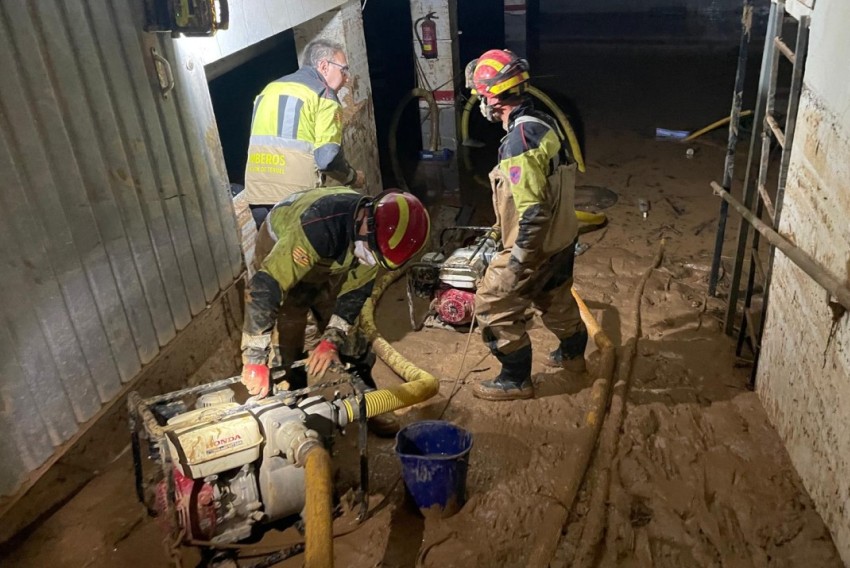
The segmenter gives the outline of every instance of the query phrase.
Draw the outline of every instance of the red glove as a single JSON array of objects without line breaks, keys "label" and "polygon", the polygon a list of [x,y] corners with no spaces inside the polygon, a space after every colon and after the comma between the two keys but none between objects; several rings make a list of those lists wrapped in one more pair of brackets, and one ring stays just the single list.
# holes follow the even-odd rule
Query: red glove
[{"label": "red glove", "polygon": [[246,387],[250,395],[255,395],[263,399],[269,392],[269,369],[266,365],[256,364],[247,364],[243,366],[241,381]]},{"label": "red glove", "polygon": [[307,361],[307,369],[308,375],[316,376],[318,379],[322,379],[328,369],[333,364],[340,364],[338,350],[335,344],[327,339],[322,339],[317,346],[310,354]]}]

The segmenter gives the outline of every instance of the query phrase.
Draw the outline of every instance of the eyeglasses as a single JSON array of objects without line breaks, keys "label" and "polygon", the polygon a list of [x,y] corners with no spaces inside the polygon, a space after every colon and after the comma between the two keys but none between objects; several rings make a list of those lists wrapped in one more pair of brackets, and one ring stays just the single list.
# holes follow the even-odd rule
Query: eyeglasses
[{"label": "eyeglasses", "polygon": [[328,63],[337,67],[340,68],[341,72],[346,75],[350,75],[350,69],[349,65],[343,65],[330,60],[326,60]]}]

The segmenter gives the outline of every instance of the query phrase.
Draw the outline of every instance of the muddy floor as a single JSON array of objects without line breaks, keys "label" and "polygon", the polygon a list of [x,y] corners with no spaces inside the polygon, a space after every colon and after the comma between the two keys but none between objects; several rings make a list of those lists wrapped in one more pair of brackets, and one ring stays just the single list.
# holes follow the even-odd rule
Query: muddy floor
[{"label": "muddy floor", "polygon": [[[663,261],[647,280],[642,311],[643,334],[637,346],[624,422],[612,463],[599,548],[581,551],[594,483],[584,484],[565,527],[546,521],[565,507],[557,497],[571,466],[599,355],[592,344],[587,351],[592,371],[579,378],[545,368],[541,361],[557,342],[538,324],[533,327],[535,400],[502,403],[481,402],[470,395],[470,384],[496,374],[498,365],[475,334],[460,371],[467,334],[434,328],[410,332],[403,288],[394,285],[383,298],[378,313],[379,328],[400,352],[441,379],[441,395],[398,416],[403,423],[443,417],[474,433],[467,484],[468,501],[458,514],[448,519],[423,519],[405,492],[392,441],[371,437],[371,517],[359,527],[354,521],[353,489],[357,483],[356,427],[339,439],[334,450],[342,514],[336,521],[335,555],[339,566],[528,566],[531,547],[540,534],[562,534],[552,565],[649,566],[841,566],[827,531],[795,473],[755,394],[746,389],[749,368],[736,366],[733,342],[719,332],[724,303],[705,294],[718,203],[704,188],[717,175],[724,151],[718,140],[701,142],[693,159],[687,159],[684,146],[658,142],[635,133],[606,133],[607,152],[593,158],[581,183],[612,188],[620,198],[607,212],[610,226],[580,238],[591,247],[577,260],[576,287],[615,344],[625,345],[634,335],[632,295],[641,275],[650,266],[662,238],[666,240]],[[124,454],[39,527],[4,562],[16,566],[167,566],[159,529],[134,500],[130,457]],[[295,529],[281,526],[269,530],[255,546],[286,546],[301,540]],[[399,380],[380,364],[376,374],[381,385]],[[645,220],[637,209],[638,197],[653,204]],[[215,359],[201,374],[227,373]],[[594,464],[586,479],[597,480],[601,466]],[[196,565],[198,556],[187,551],[184,565]],[[304,557],[295,556],[282,565],[300,566]],[[243,557],[246,567],[262,557]],[[233,361],[224,346],[221,361]]]},{"label": "muddy floor", "polygon": [[[588,346],[589,373],[578,378],[544,368],[543,360],[557,340],[537,323],[533,327],[535,400],[504,403],[483,402],[471,397],[470,384],[496,375],[498,365],[475,334],[464,357],[466,333],[438,329],[410,330],[403,288],[395,285],[386,293],[378,310],[378,327],[402,354],[441,379],[441,394],[426,403],[398,414],[403,423],[444,417],[474,434],[467,485],[468,500],[458,514],[447,519],[424,518],[406,495],[392,441],[371,437],[370,517],[362,524],[355,523],[353,489],[357,484],[356,427],[337,440],[334,451],[341,516],[335,522],[335,556],[338,567],[528,566],[533,545],[544,534],[559,542],[550,566],[841,567],[827,530],[805,492],[756,395],[746,388],[750,368],[735,361],[735,343],[720,332],[725,303],[706,294],[719,202],[711,193],[707,182],[720,179],[725,151],[725,133],[710,135],[689,146],[654,141],[652,127],[697,128],[727,113],[733,71],[700,65],[705,60],[695,57],[674,80],[663,57],[650,75],[639,71],[644,51],[613,61],[594,48],[574,55],[565,76],[547,76],[544,89],[565,88],[582,114],[589,166],[578,184],[611,188],[619,200],[607,210],[609,226],[580,238],[589,248],[576,262],[575,286],[614,343],[623,347],[635,336],[633,291],[665,239],[664,258],[646,282],[642,311],[642,333],[636,349],[623,420],[610,461],[594,460],[575,503],[562,503],[559,497],[575,464],[578,437],[598,372],[599,352]],[[135,500],[130,454],[126,451],[38,526],[1,561],[4,566],[57,567],[168,566],[160,529]],[[241,553],[240,566],[253,566],[270,550],[301,541],[296,529],[282,524],[269,529]],[[193,382],[231,375],[237,345],[224,345]],[[600,486],[605,492],[600,526],[587,522]],[[477,188],[476,221],[487,222],[487,189]],[[592,82],[593,69],[621,66],[611,77]],[[400,380],[379,364],[376,375],[380,385]],[[733,245],[738,217],[730,216],[726,251]],[[200,558],[195,551],[184,551],[184,566],[196,566]],[[652,204],[646,219],[638,211],[639,198]],[[280,566],[301,566],[304,556],[294,556]],[[550,521],[570,511],[564,526]],[[736,171],[741,172],[746,148],[741,150]],[[541,66],[547,73],[558,62],[551,60]],[[729,284],[726,275],[719,285],[724,294]],[[627,349],[619,348],[620,361],[627,360]]]}]

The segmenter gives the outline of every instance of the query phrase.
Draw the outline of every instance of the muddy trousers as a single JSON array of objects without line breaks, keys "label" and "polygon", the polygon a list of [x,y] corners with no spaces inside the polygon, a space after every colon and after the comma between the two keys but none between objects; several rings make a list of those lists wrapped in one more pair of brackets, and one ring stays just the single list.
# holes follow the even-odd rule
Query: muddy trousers
[{"label": "muddy trousers", "polygon": [[504,356],[532,346],[526,327],[536,311],[540,313],[543,323],[563,343],[576,336],[586,336],[587,332],[571,290],[573,280],[574,244],[551,257],[536,270],[527,270],[518,274],[509,269],[510,251],[502,251],[493,258],[477,291],[475,303],[477,320],[481,329],[483,341],[495,356]]},{"label": "muddy trousers", "polygon": [[[277,348],[280,360],[274,362],[273,366],[282,365],[288,367],[294,362],[306,356],[306,349],[312,349],[320,338],[333,314],[337,295],[344,279],[338,278],[329,282],[319,283],[299,283],[287,295],[279,312],[276,329],[277,337],[273,337],[273,343]],[[362,377],[368,387],[375,387],[370,372],[375,359],[365,334],[356,327],[352,327],[339,351],[340,359],[358,367],[358,375]],[[316,326],[315,332],[308,335],[308,315],[312,315]]]}]

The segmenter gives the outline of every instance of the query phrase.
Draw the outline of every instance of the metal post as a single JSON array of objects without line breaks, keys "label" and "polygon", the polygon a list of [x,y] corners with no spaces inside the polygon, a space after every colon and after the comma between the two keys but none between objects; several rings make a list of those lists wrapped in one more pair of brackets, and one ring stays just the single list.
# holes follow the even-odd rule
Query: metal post
[{"label": "metal post", "polygon": [[[722,186],[728,190],[731,186],[734,168],[734,161],[738,135],[739,121],[742,103],[747,58],[752,22],[752,0],[744,0],[741,19],[742,28],[736,77],[729,128],[729,133]],[[714,255],[712,262],[708,294],[715,297],[724,239],[728,208],[726,201],[721,201]]]},{"label": "metal post", "polygon": [[[771,3],[766,32],[754,119],[754,127],[751,139],[743,191],[743,203],[748,210],[752,210],[756,193],[753,178],[753,164],[756,154],[755,148],[757,143],[763,143],[760,135],[766,112],[766,105],[772,75],[770,71],[778,61],[772,40],[773,37],[777,37],[781,29],[784,10],[781,10],[776,1]],[[727,335],[732,335],[736,318],[739,290],[749,235],[749,223],[739,224],[735,259],[724,324],[724,330]],[[757,248],[757,242],[753,242],[753,248]],[[753,239],[758,239],[756,233]]]}]

